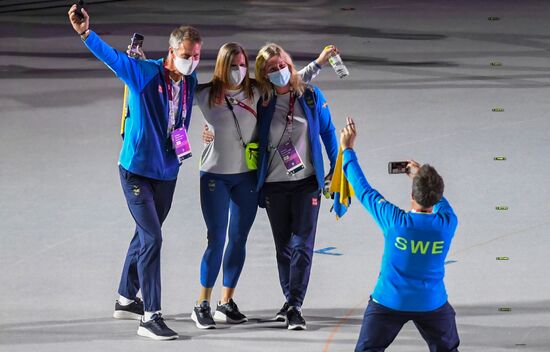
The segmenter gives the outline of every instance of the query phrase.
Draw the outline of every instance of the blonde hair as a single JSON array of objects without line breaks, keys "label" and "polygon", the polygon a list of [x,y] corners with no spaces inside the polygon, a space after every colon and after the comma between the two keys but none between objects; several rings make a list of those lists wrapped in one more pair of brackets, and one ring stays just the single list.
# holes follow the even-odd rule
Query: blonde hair
[{"label": "blonde hair", "polygon": [[278,56],[283,59],[287,65],[291,74],[290,80],[289,82],[293,90],[298,96],[302,95],[307,85],[303,82],[301,77],[296,70],[291,57],[282,47],[274,43],[268,43],[260,49],[256,58],[255,69],[255,78],[259,89],[263,97],[268,102],[273,96],[274,85],[268,80],[265,67],[268,60],[275,56]]},{"label": "blonde hair", "polygon": [[231,86],[230,76],[231,74],[231,67],[234,57],[239,54],[243,54],[247,70],[244,78],[241,84],[247,99],[253,99],[253,94],[252,83],[248,73],[249,64],[247,55],[243,47],[239,44],[230,42],[231,43],[225,43],[219,50],[216,61],[213,77],[210,83],[211,89],[209,95],[209,105],[222,104],[224,95],[226,89]]}]

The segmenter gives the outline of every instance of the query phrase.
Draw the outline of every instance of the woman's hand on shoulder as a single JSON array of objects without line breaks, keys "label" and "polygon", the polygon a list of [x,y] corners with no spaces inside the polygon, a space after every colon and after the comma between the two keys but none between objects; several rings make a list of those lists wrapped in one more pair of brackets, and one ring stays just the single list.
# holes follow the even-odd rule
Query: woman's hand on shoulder
[{"label": "woman's hand on shoulder", "polygon": [[204,144],[207,145],[213,142],[214,140],[214,136],[215,136],[213,132],[209,130],[209,128],[207,124],[205,124],[202,133],[202,139]]}]

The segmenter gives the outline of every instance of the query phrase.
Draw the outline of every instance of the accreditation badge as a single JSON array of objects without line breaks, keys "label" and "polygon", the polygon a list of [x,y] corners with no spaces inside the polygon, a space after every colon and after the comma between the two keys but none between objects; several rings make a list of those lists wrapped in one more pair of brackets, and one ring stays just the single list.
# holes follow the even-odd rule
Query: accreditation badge
[{"label": "accreditation badge", "polygon": [[279,146],[277,149],[280,155],[289,175],[293,175],[306,168],[304,164],[296,149],[289,139],[287,142]]},{"label": "accreditation badge", "polygon": [[191,149],[186,129],[183,127],[174,130],[171,134],[171,138],[173,147],[180,164],[186,159],[192,157]]}]

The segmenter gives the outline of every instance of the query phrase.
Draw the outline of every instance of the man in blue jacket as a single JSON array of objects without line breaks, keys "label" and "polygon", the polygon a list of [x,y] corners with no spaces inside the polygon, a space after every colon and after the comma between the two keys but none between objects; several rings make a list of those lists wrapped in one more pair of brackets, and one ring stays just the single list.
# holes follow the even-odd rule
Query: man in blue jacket
[{"label": "man in blue jacket", "polygon": [[[115,305],[114,317],[122,319],[141,319],[137,334],[157,340],[175,339],[179,336],[166,325],[161,314],[160,256],[162,240],[161,226],[169,211],[174,193],[178,171],[184,154],[175,151],[185,137],[190,119],[197,79],[194,70],[199,62],[202,40],[197,30],[191,27],[178,27],[171,33],[167,58],[158,60],[138,60],[112,48],[100,39],[89,27],[89,17],[84,9],[81,17],[76,13],[77,7],[73,4],[68,13],[71,24],[91,52],[104,63],[127,85],[129,90],[128,111],[124,124],[124,137],[119,160],[120,179],[130,212],[136,222],[136,229],[125,260],[118,292],[120,296]],[[140,288],[143,302],[136,296]]]},{"label": "man in blue jacket", "polygon": [[346,126],[341,133],[341,145],[343,149],[343,166],[346,177],[351,184],[358,198],[381,229],[385,238],[384,251],[381,268],[377,283],[366,310],[355,352],[362,351],[376,352],[383,351],[390,345],[406,322],[412,320],[427,343],[431,352],[451,352],[458,351],[459,340],[455,318],[455,312],[447,300],[447,295],[444,284],[444,262],[458,223],[457,218],[451,206],[443,196],[444,185],[443,180],[434,168],[429,165],[422,166],[411,160],[408,165],[408,174],[412,179],[412,211],[405,212],[384,199],[382,195],[370,186],[360,167],[353,149],[356,136],[355,123],[348,117]]}]

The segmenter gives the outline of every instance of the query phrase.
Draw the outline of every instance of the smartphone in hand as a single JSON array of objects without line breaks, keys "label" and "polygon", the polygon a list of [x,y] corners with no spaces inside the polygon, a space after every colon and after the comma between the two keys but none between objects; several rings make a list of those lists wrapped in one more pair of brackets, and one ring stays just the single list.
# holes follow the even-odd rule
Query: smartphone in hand
[{"label": "smartphone in hand", "polygon": [[408,173],[408,170],[407,165],[410,163],[407,161],[395,161],[393,162],[389,162],[388,165],[388,173],[391,174],[401,174]]},{"label": "smartphone in hand", "polygon": [[80,22],[83,22],[85,19],[84,14],[83,16],[82,9],[84,8],[85,4],[84,0],[80,0],[76,3],[77,7],[77,10],[76,8],[75,14]]},{"label": "smartphone in hand", "polygon": [[128,52],[128,56],[135,58],[140,58],[141,56],[139,49],[143,46],[144,36],[138,33],[134,33],[131,39],[130,47]]}]

